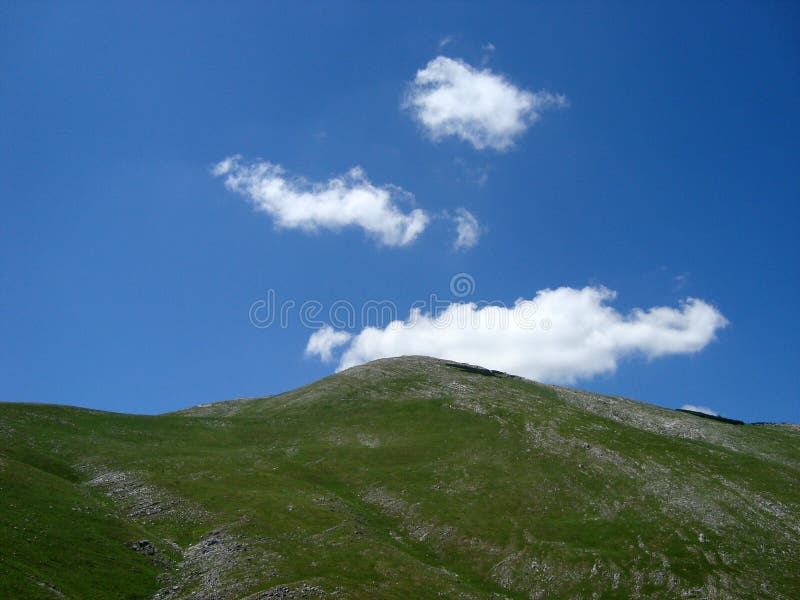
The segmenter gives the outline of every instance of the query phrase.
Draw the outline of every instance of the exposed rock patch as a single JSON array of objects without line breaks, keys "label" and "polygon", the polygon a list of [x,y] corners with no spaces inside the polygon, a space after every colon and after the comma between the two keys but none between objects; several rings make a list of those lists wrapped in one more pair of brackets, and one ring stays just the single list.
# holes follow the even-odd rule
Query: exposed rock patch
[{"label": "exposed rock patch", "polygon": [[177,566],[173,574],[163,579],[167,585],[154,595],[153,600],[174,600],[186,598],[205,598],[223,600],[238,598],[266,575],[268,577],[278,577],[277,565],[281,559],[280,555],[264,550],[257,540],[253,540],[236,534],[225,528],[220,528],[209,533],[183,551],[183,559]]},{"label": "exposed rock patch", "polygon": [[101,490],[123,509],[127,517],[140,522],[146,522],[169,517],[172,518],[201,521],[209,517],[208,513],[199,505],[188,501],[148,482],[140,475],[136,473],[113,470],[103,470],[94,475],[86,484]]},{"label": "exposed rock patch", "polygon": [[155,546],[148,540],[140,540],[138,541],[132,542],[128,545],[132,550],[138,553],[148,556],[152,556],[157,554],[158,552]]}]

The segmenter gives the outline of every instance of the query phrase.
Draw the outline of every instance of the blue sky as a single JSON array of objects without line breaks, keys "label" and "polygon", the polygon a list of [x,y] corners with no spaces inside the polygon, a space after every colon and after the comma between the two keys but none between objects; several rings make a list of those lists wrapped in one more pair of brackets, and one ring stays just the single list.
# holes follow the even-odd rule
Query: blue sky
[{"label": "blue sky", "polygon": [[[742,420],[800,421],[797,239],[800,183],[800,9],[788,3],[623,6],[446,4],[427,6],[348,4],[116,4],[2,3],[0,24],[0,400],[64,403],[120,411],[154,413],[226,398],[277,393],[319,378],[350,362],[407,349],[475,357],[528,375],[668,406],[699,405]],[[313,331],[293,316],[286,326],[254,327],[248,312],[271,289],[279,301],[351,302],[393,301],[405,320],[413,303],[437,294],[445,312],[474,311],[464,302],[535,302],[537,331],[455,330],[421,314],[429,333],[394,333],[384,321],[326,330],[316,357],[306,352]],[[457,273],[468,273],[475,287],[468,296],[455,296],[449,284]],[[467,223],[467,241],[455,248],[457,216],[472,215],[479,229]],[[413,214],[424,215],[422,230],[408,228]],[[237,166],[220,169],[221,160],[239,155]]]}]

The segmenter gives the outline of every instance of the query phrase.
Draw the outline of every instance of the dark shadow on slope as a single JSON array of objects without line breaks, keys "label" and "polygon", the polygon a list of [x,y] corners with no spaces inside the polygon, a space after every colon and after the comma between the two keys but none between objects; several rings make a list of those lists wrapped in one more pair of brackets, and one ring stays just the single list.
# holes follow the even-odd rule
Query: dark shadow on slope
[{"label": "dark shadow on slope", "polygon": [[470,365],[455,363],[446,363],[446,366],[460,370],[464,372],[493,377],[509,377],[508,374],[501,371],[493,370],[481,367]]},{"label": "dark shadow on slope", "polygon": [[717,415],[711,415],[701,412],[683,409],[674,409],[681,412],[704,418],[726,423],[736,425],[743,425],[746,423],[744,421],[733,419],[727,418]]}]

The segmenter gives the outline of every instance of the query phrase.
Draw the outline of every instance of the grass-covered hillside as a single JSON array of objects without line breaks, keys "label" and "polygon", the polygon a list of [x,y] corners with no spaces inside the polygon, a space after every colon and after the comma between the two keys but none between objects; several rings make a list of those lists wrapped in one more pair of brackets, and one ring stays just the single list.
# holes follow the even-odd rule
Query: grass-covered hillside
[{"label": "grass-covered hillside", "polygon": [[411,357],[376,361],[279,396],[217,403],[162,416],[128,416],[59,406],[0,404],[0,598],[500,598],[800,598],[800,428],[792,425],[739,425],[626,400],[542,385],[514,377],[434,359]]}]

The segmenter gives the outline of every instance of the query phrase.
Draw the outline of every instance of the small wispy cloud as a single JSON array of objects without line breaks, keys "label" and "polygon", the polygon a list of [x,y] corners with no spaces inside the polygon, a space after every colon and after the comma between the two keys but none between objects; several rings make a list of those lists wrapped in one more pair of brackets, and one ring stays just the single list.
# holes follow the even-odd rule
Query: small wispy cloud
[{"label": "small wispy cloud", "polygon": [[487,43],[481,46],[482,53],[481,60],[481,64],[485,66],[491,59],[496,49],[493,43]]},{"label": "small wispy cloud", "polygon": [[440,40],[437,46],[441,49],[452,43],[455,39],[456,38],[452,35],[447,35]]},{"label": "small wispy cloud", "polygon": [[719,416],[719,413],[708,407],[704,406],[700,406],[688,404],[681,405],[681,410],[685,410],[705,414],[711,416]]},{"label": "small wispy cloud", "polygon": [[458,208],[452,218],[456,225],[457,236],[453,246],[455,250],[465,250],[473,247],[476,245],[481,234],[481,228],[477,219],[474,215],[464,208]]},{"label": "small wispy cloud", "polygon": [[689,274],[687,273],[676,274],[672,279],[673,285],[673,291],[679,291],[685,288],[689,280]]},{"label": "small wispy cloud", "polygon": [[483,187],[488,181],[489,177],[489,168],[484,165],[472,165],[468,162],[460,157],[453,158],[453,165],[459,169],[462,173],[465,180]]},{"label": "small wispy cloud", "polygon": [[531,92],[519,88],[504,77],[487,68],[477,69],[461,60],[438,56],[417,72],[414,80],[410,85],[404,107],[409,110],[434,141],[450,136],[454,136],[468,142],[478,150],[489,148],[502,151],[511,147],[516,139],[541,117],[542,112],[550,108],[565,107],[567,103],[566,96],[545,91]]},{"label": "small wispy cloud", "polygon": [[226,187],[246,197],[256,210],[269,214],[277,227],[313,231],[321,229],[338,230],[348,227],[358,227],[382,244],[388,246],[404,246],[413,242],[426,228],[430,219],[425,211],[417,208],[405,213],[399,206],[400,202],[412,199],[411,194],[394,185],[375,186],[369,181],[366,174],[359,166],[344,174],[322,183],[311,183],[300,177],[291,176],[279,165],[262,161],[244,164],[240,156],[231,156],[218,163],[212,171],[215,176],[224,177]]}]

